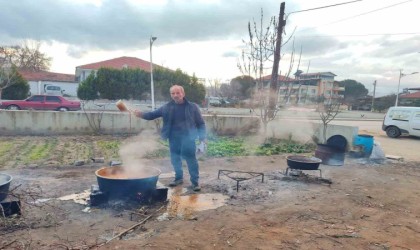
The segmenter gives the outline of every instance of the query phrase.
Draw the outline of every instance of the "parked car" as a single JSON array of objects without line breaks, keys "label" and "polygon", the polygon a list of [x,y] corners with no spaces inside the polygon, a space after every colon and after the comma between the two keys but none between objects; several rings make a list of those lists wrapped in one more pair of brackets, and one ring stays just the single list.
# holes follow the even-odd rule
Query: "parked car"
[{"label": "parked car", "polygon": [[390,107],[384,119],[382,128],[390,138],[396,138],[403,134],[408,134],[408,135],[420,137],[420,107]]},{"label": "parked car", "polygon": [[43,95],[34,95],[24,100],[0,101],[0,109],[17,110],[26,109],[43,110],[69,111],[75,111],[81,109],[81,105],[79,101],[70,101],[66,99],[61,96]]}]

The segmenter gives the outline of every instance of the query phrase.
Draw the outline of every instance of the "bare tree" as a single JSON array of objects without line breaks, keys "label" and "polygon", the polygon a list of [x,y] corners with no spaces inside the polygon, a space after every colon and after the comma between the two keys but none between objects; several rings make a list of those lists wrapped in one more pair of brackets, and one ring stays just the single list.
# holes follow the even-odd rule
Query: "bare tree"
[{"label": "bare tree", "polygon": [[221,79],[220,79],[214,78],[216,79],[208,79],[208,83],[210,86],[207,92],[208,96],[215,96],[220,97],[220,91],[221,83]]},{"label": "bare tree", "polygon": [[325,104],[324,98],[320,98],[318,105],[318,110],[319,114],[323,127],[323,131],[322,135],[323,139],[322,143],[326,143],[327,141],[327,135],[326,137],[328,125],[331,121],[335,119],[338,114],[339,114],[340,110],[341,101],[337,99],[329,99]]},{"label": "bare tree", "polygon": [[14,84],[14,79],[18,73],[17,74],[18,70],[39,71],[44,70],[48,70],[52,59],[48,57],[44,53],[40,52],[41,43],[39,42],[32,43],[25,41],[22,46],[0,46],[0,97],[1,99],[1,94],[4,89]]},{"label": "bare tree", "polygon": [[[246,48],[242,51],[242,55],[238,62],[238,67],[243,75],[253,76],[257,83],[254,93],[254,98],[251,104],[252,110],[258,107],[260,119],[263,124],[265,134],[267,130],[267,126],[270,121],[274,120],[278,111],[276,107],[278,92],[278,88],[277,84],[278,80],[279,63],[281,58],[280,53],[282,45],[283,47],[281,36],[282,38],[283,28],[285,23],[284,19],[284,2],[282,2],[278,22],[275,16],[271,18],[267,27],[263,29],[263,11],[261,10],[260,24],[248,22],[248,27],[249,41],[242,40]],[[266,88],[263,77],[266,69],[271,69],[272,73],[271,74],[270,85]],[[270,63],[271,67],[265,68],[265,63]]]},{"label": "bare tree", "polygon": [[1,98],[3,89],[7,88],[13,84],[13,80],[15,76],[17,70],[13,70],[13,66],[10,60],[9,54],[9,50],[5,48],[1,47],[0,48],[0,100]]},{"label": "bare tree", "polygon": [[33,42],[25,41],[22,45],[16,46],[0,46],[0,61],[1,58],[15,66],[20,70],[37,71],[48,70],[50,66],[52,58],[48,56],[40,51],[41,43],[39,42]]}]

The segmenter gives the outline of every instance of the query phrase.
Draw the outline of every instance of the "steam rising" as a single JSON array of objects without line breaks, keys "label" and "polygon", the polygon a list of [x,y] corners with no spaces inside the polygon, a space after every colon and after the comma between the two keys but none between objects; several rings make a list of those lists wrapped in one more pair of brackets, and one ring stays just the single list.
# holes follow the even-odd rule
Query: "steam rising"
[{"label": "steam rising", "polygon": [[149,177],[157,175],[157,173],[155,169],[148,166],[145,159],[143,159],[144,155],[152,151],[158,149],[159,145],[156,139],[156,135],[149,131],[143,131],[140,135],[132,137],[126,141],[120,148],[119,154],[121,158],[123,163],[124,173],[131,178],[145,177]]}]

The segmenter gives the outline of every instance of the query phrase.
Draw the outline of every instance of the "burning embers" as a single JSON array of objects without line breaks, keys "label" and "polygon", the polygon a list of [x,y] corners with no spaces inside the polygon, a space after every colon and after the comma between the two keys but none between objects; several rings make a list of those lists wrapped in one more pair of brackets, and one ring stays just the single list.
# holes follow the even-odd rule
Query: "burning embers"
[{"label": "burning embers", "polygon": [[318,158],[314,157],[309,157],[297,155],[292,155],[287,157],[287,163],[288,167],[286,170],[286,176],[288,173],[289,169],[300,170],[318,170],[320,174],[321,179],[322,177],[322,173],[320,169],[319,168],[320,163],[322,163],[322,160]]},{"label": "burning embers", "polygon": [[[309,157],[298,155],[292,155],[287,157],[287,163],[288,167],[285,173],[286,179],[290,179],[292,178],[308,182],[312,181],[321,183],[332,184],[332,180],[322,178],[322,172],[319,166],[322,162],[322,160],[316,157]],[[320,177],[312,178],[308,175],[303,173],[304,170],[315,170],[319,171]]]}]

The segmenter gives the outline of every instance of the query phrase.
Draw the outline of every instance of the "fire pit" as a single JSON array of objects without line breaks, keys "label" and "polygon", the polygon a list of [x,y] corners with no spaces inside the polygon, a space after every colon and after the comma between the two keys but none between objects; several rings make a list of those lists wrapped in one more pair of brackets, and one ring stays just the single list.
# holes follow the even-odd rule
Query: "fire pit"
[{"label": "fire pit", "polygon": [[286,176],[288,173],[289,169],[304,170],[318,170],[320,173],[320,177],[322,177],[322,173],[320,169],[318,169],[320,164],[322,161],[321,159],[314,157],[309,157],[298,155],[292,155],[287,157],[287,163],[288,167],[286,170]]},{"label": "fire pit", "polygon": [[121,166],[114,166],[112,167],[105,167],[98,170],[95,173],[97,177],[98,184],[100,191],[106,194],[110,199],[115,198],[121,198],[141,196],[151,196],[155,192],[156,188],[157,181],[161,171],[155,168],[149,168],[141,169],[141,171],[131,172],[133,171],[127,171]]}]

